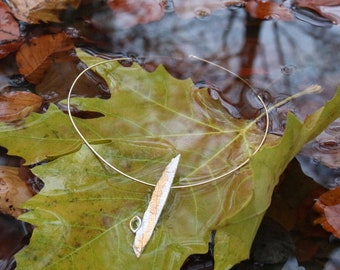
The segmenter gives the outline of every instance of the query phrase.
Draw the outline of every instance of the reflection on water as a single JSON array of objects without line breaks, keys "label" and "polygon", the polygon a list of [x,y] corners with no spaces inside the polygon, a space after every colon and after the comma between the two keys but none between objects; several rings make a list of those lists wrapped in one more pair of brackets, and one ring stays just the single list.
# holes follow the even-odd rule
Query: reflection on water
[{"label": "reflection on water", "polygon": [[339,269],[340,265],[340,248],[336,248],[332,253],[330,257],[330,259],[326,264],[324,270],[332,270]]},{"label": "reflection on water", "polygon": [[338,186],[340,186],[340,170],[339,168],[333,169],[330,168],[321,163],[320,158],[317,154],[317,153],[313,156],[309,156],[299,155],[298,154],[297,159],[300,163],[301,167],[305,174],[312,178],[313,178],[314,181],[327,188],[334,188]]},{"label": "reflection on water", "polygon": [[[112,52],[133,52],[137,55],[146,57],[150,67],[161,63],[165,64],[173,75],[179,78],[184,78],[192,76],[194,80],[200,81],[204,80],[212,82],[219,88],[224,100],[231,104],[230,112],[237,110],[240,115],[244,114],[244,107],[248,106],[249,102],[244,96],[243,92],[247,91],[243,85],[239,85],[236,78],[217,68],[190,60],[188,56],[192,54],[209,60],[228,68],[243,77],[248,79],[255,88],[267,91],[272,97],[273,104],[279,96],[291,95],[313,84],[320,84],[325,91],[320,95],[306,96],[295,101],[286,109],[293,110],[301,119],[321,105],[333,95],[339,82],[337,77],[340,68],[338,64],[340,56],[334,53],[340,45],[340,26],[329,27],[329,21],[317,26],[298,20],[291,22],[287,22],[271,20],[261,20],[250,18],[243,9],[222,9],[214,11],[204,19],[190,18],[185,19],[172,12],[166,13],[160,20],[128,28],[122,27],[120,23],[115,21],[113,15],[109,21],[108,14],[96,14],[92,19],[100,23],[112,40]],[[284,108],[279,111],[284,113]]]},{"label": "reflection on water", "polygon": [[312,141],[306,144],[300,153],[297,157],[305,174],[311,177],[314,181],[327,188],[335,188],[340,185],[340,129],[339,131],[340,123],[340,119],[338,119],[331,124],[331,125]]}]

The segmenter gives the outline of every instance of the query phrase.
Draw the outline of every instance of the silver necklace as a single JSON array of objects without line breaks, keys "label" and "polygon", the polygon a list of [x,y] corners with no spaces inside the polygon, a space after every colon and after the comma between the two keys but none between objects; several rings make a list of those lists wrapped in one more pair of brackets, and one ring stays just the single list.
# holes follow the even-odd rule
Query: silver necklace
[{"label": "silver necklace", "polygon": [[[76,77],[71,86],[67,98],[67,109],[70,120],[75,130],[83,141],[98,159],[114,171],[135,182],[145,185],[150,186],[154,188],[150,201],[142,219],[138,215],[131,218],[129,226],[132,232],[135,233],[135,239],[133,245],[133,249],[136,256],[140,257],[143,251],[150,239],[153,233],[166,202],[166,201],[171,189],[177,189],[193,187],[211,183],[227,176],[235,172],[248,163],[251,157],[255,155],[260,150],[266,139],[269,128],[269,112],[264,102],[260,96],[256,95],[263,107],[266,120],[266,125],[264,135],[258,146],[251,155],[247,159],[230,170],[218,176],[197,182],[184,185],[172,185],[178,166],[180,159],[180,153],[168,163],[159,180],[156,184],[149,183],[125,173],[117,168],[106,160],[94,149],[81,132],[77,126],[72,116],[71,109],[71,100],[72,92],[77,82],[82,75],[89,70],[97,66],[107,63],[115,61],[132,60],[132,58],[117,58],[115,59],[103,60],[86,68]],[[244,79],[235,73],[226,68],[204,59],[190,54],[190,57],[207,63],[215,66],[229,73],[238,78],[244,83],[255,93],[255,89]]]}]

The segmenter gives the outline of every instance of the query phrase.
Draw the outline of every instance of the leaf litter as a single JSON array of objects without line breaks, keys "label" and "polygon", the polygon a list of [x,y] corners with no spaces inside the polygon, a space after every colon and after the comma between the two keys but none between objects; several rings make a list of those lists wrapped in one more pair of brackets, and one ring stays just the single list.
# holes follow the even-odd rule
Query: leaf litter
[{"label": "leaf litter", "polygon": [[[56,157],[52,155],[52,157],[48,156],[45,156],[45,158],[50,159],[50,158],[54,159]],[[100,140],[100,139],[96,142],[103,142],[101,141]],[[67,153],[67,151],[64,152]],[[55,129],[54,132],[56,131]],[[33,124],[34,124],[34,123],[33,122]],[[94,139],[94,141],[95,141],[95,140]]]}]

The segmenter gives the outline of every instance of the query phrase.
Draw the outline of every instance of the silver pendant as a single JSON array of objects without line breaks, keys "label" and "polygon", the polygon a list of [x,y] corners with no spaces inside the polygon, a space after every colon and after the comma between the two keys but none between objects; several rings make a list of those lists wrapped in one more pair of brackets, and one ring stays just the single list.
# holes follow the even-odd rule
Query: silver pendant
[{"label": "silver pendant", "polygon": [[157,224],[159,218],[165,205],[167,199],[176,173],[180,158],[180,154],[173,158],[163,172],[161,177],[157,183],[154,191],[152,194],[151,199],[142,219],[138,216],[134,216],[130,221],[130,229],[135,233],[135,237],[133,245],[133,249],[136,256],[138,258],[140,257],[145,247],[149,241]]}]

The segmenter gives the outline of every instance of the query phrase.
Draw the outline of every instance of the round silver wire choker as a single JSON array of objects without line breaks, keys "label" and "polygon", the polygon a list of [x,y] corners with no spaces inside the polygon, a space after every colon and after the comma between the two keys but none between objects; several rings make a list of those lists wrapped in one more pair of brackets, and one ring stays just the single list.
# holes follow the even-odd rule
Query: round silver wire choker
[{"label": "round silver wire choker", "polygon": [[[75,123],[71,113],[71,98],[72,92],[77,82],[81,76],[89,70],[97,66],[107,63],[117,61],[130,60],[134,59],[129,57],[125,57],[123,58],[118,58],[106,60],[101,61],[95,64],[91,65],[86,68],[76,77],[71,86],[67,98],[67,109],[70,120],[75,130],[83,141],[91,151],[95,154],[97,158],[110,168],[116,172],[135,182],[152,187],[155,187],[156,185],[142,180],[129,175],[120,170],[111,164],[100,155],[92,146],[87,140],[81,132]],[[218,176],[205,180],[189,184],[183,185],[177,185],[171,186],[172,189],[176,189],[192,187],[198,186],[210,183],[220,179],[229,175],[233,173],[238,170],[249,162],[251,157],[255,155],[261,148],[265,141],[268,133],[269,127],[269,114],[268,109],[263,100],[260,96],[256,94],[263,107],[266,118],[266,125],[264,135],[258,146],[250,156],[244,161],[232,169]],[[192,55],[188,56],[215,66],[231,74],[239,79],[244,83],[255,93],[255,89],[244,79],[235,73],[231,71],[226,68],[214,63],[199,57]]]}]

